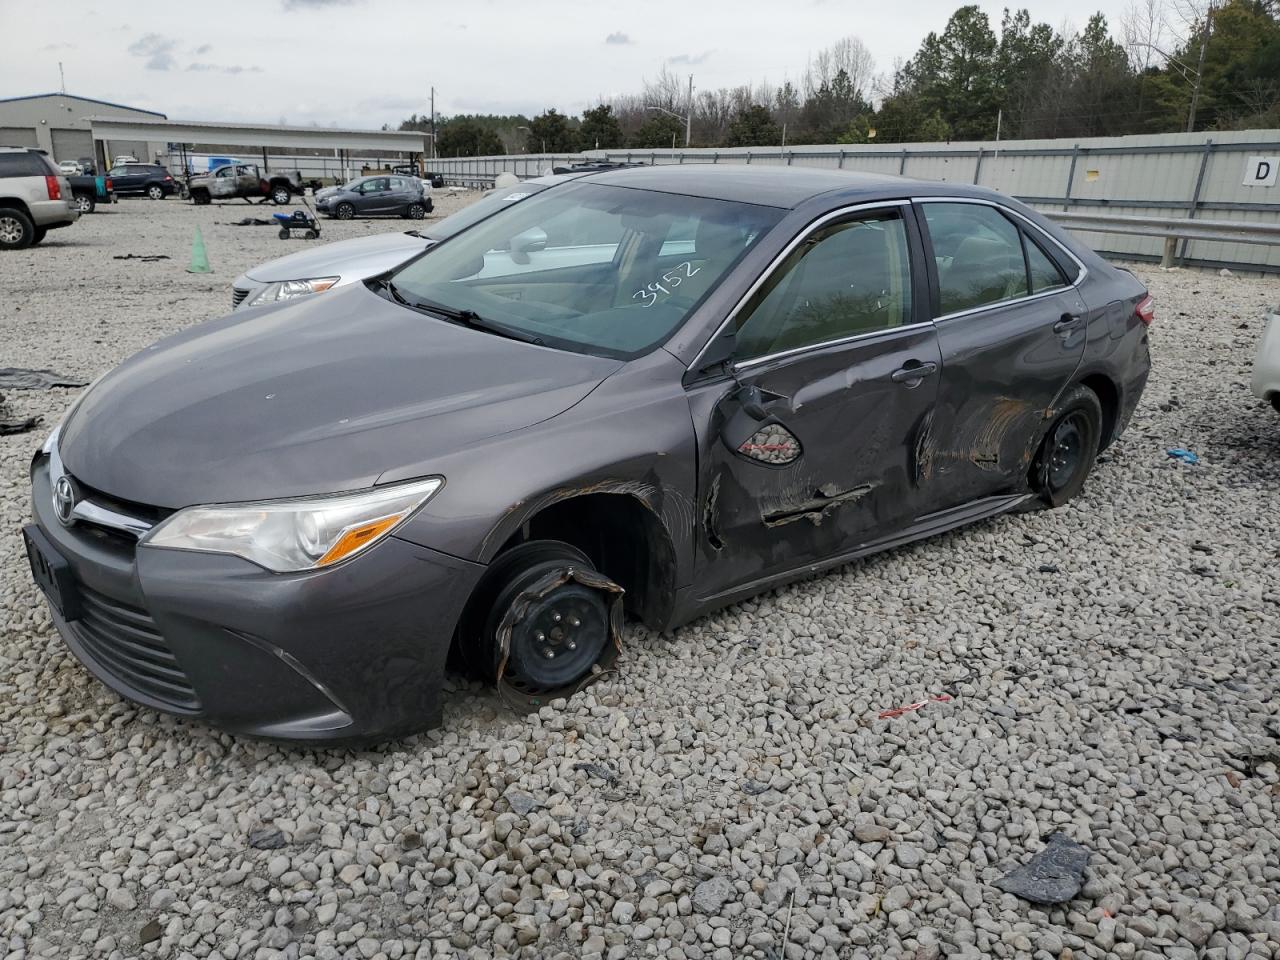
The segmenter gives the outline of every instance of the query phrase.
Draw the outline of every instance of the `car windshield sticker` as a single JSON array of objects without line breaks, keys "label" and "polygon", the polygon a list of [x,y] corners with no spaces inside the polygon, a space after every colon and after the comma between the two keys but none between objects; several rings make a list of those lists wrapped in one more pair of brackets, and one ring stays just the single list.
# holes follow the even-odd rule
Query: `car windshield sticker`
[{"label": "car windshield sticker", "polygon": [[641,299],[643,306],[648,307],[653,305],[657,302],[659,293],[667,296],[686,279],[690,278],[700,271],[702,267],[694,267],[690,261],[681,262],[676,268],[663,274],[661,280],[652,282],[643,288],[634,293],[632,299]]}]

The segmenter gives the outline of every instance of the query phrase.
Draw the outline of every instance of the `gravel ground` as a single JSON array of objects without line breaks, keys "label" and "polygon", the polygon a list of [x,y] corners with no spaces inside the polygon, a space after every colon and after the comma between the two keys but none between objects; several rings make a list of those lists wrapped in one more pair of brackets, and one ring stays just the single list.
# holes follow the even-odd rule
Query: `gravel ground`
[{"label": "gravel ground", "polygon": [[[1058,511],[1000,518],[768,594],[664,636],[629,627],[621,674],[535,716],[513,716],[486,690],[455,681],[441,729],[364,753],[301,751],[238,739],[129,705],[93,681],[60,644],[27,571],[17,530],[28,514],[27,461],[42,432],[0,441],[0,957],[434,958],[439,957],[1047,957],[1280,957],[1280,585],[1279,417],[1246,392],[1248,365],[1276,281],[1139,268],[1158,299],[1154,375],[1134,425],[1098,466],[1081,499]],[[292,248],[268,229],[217,225],[260,210],[128,200],[0,263],[0,365],[51,367],[89,380],[159,336],[224,311],[237,272]],[[1038,908],[993,886],[1059,830],[1091,850],[1086,886],[1069,904]],[[12,392],[15,411],[56,420],[76,391]],[[214,274],[184,273],[193,225],[202,225]],[[328,239],[408,227],[407,223],[325,223]],[[1183,445],[1203,460],[1186,467],[1164,453]],[[113,261],[111,255],[168,253],[161,262]],[[880,710],[944,696],[889,720]]]}]

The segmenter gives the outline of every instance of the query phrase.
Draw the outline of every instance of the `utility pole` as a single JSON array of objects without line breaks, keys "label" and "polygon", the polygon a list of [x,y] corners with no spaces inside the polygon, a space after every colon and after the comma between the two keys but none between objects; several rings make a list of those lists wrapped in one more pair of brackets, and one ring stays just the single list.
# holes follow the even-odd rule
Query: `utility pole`
[{"label": "utility pole", "polygon": [[1201,90],[1206,52],[1210,34],[1212,15],[1215,9],[1211,1],[1206,10],[1204,27],[1202,35],[1195,78],[1192,90],[1187,127],[1187,132],[1194,132],[1194,126],[1199,96]]},{"label": "utility pole", "polygon": [[685,145],[687,149],[690,146],[691,138],[691,125],[693,113],[693,76],[691,73],[689,77],[688,96],[686,123],[686,134]]},{"label": "utility pole", "polygon": [[58,63],[60,76],[60,90],[63,95],[66,95],[65,80],[65,76],[63,68],[63,62],[59,61]]},{"label": "utility pole", "polygon": [[430,95],[430,122],[431,144],[431,153],[432,159],[436,159],[436,136],[435,109],[434,104],[435,96],[434,87],[432,85]]},{"label": "utility pole", "polygon": [[997,127],[995,137],[995,143],[994,158],[998,158],[999,145],[1001,136],[1002,118],[1002,108],[998,109],[997,122]]}]

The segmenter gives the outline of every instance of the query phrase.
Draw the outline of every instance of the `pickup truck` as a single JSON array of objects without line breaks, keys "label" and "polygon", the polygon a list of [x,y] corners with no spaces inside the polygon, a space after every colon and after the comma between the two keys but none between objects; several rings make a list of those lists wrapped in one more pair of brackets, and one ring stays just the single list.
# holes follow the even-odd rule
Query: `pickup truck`
[{"label": "pickup truck", "polygon": [[101,175],[73,175],[67,177],[73,196],[81,214],[93,213],[98,202],[107,203],[117,202],[112,179]]},{"label": "pickup truck", "polygon": [[256,164],[235,163],[221,166],[208,173],[190,177],[188,188],[192,202],[198,205],[211,203],[215,199],[222,200],[240,198],[248,200],[261,198],[263,202],[268,199],[277,204],[288,204],[294,195],[303,195],[304,189],[299,172],[262,172]]}]

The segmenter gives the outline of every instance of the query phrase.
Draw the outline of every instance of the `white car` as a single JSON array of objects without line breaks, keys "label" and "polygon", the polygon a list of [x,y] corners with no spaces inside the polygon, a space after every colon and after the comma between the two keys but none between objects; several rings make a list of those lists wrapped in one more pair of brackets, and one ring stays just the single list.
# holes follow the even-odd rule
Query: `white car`
[{"label": "white car", "polygon": [[1251,385],[1252,392],[1261,399],[1268,400],[1275,409],[1280,413],[1280,306],[1267,315],[1263,332],[1255,357]]},{"label": "white car", "polygon": [[58,164],[60,172],[66,176],[77,176],[83,174],[83,169],[77,161],[65,160]]},{"label": "white car", "polygon": [[[534,195],[559,183],[571,181],[590,172],[581,172],[544,177],[523,182],[508,188],[494,191],[460,211],[421,230],[375,235],[345,240],[306,249],[253,267],[232,281],[232,309],[257,306],[322,292],[382,274],[432,246],[466,229],[508,205]],[[536,237],[525,238],[529,254],[536,258],[540,253]],[[612,255],[611,247],[603,259],[608,260]],[[517,250],[513,256],[520,256],[527,250]]]}]

